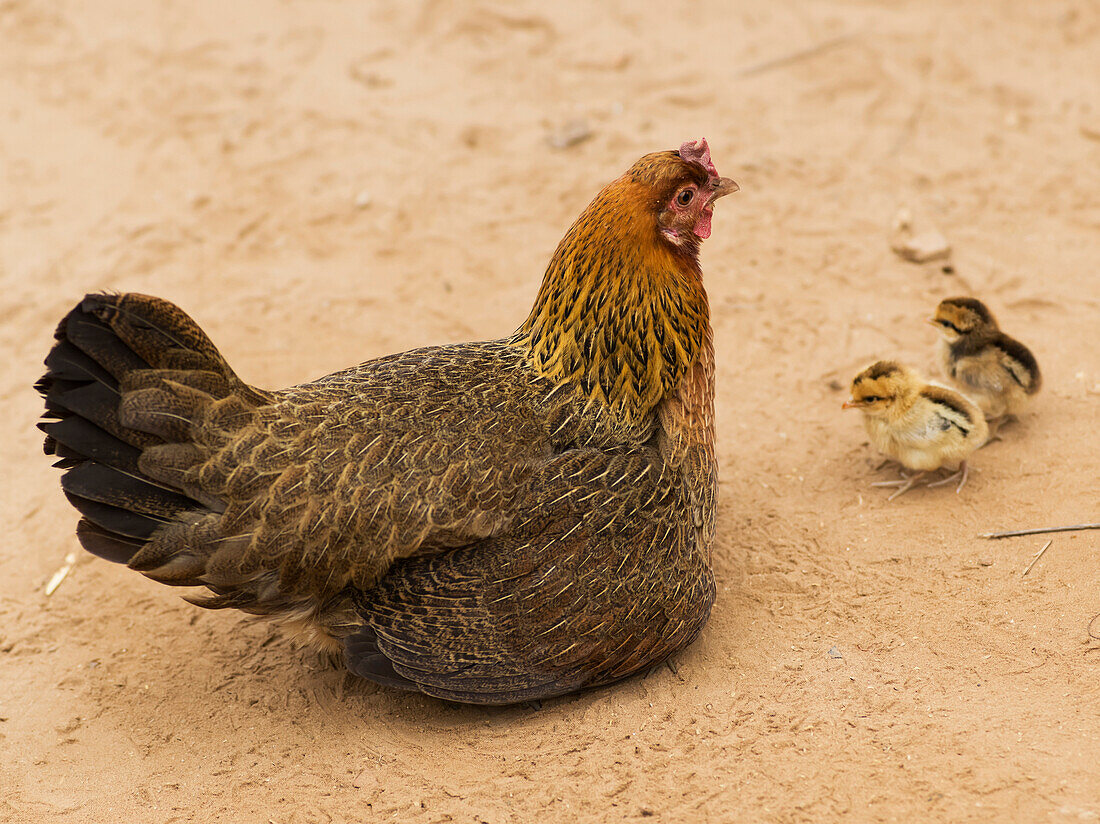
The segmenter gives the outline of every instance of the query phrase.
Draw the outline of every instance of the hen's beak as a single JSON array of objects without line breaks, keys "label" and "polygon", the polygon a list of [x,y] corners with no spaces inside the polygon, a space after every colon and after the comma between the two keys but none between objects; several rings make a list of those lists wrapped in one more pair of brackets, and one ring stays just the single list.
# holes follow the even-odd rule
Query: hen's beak
[{"label": "hen's beak", "polygon": [[733,179],[723,177],[712,179],[710,183],[711,189],[711,194],[707,202],[708,206],[713,204],[719,198],[732,193],[739,191],[739,186]]}]

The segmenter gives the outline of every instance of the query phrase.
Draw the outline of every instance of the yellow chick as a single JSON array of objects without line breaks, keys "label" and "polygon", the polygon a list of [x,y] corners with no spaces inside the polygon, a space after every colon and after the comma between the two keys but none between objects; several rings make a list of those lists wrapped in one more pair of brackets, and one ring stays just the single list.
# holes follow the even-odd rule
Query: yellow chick
[{"label": "yellow chick", "polygon": [[875,448],[903,466],[902,480],[876,483],[872,486],[898,486],[888,500],[892,500],[910,489],[926,472],[938,469],[947,464],[958,464],[958,469],[953,475],[928,486],[936,486],[958,480],[957,492],[963,488],[968,476],[967,457],[987,441],[988,427],[980,409],[963,395],[945,387],[927,383],[911,369],[893,361],[878,361],[860,372],[853,380],[850,399],[842,405],[844,409],[857,408],[863,412],[866,430]]},{"label": "yellow chick", "polygon": [[979,300],[967,296],[944,299],[929,322],[938,327],[942,335],[940,347],[941,364],[945,374],[978,405],[990,421],[1017,414],[1040,389],[1041,375],[1036,359],[1027,347],[1000,331],[991,311]]}]

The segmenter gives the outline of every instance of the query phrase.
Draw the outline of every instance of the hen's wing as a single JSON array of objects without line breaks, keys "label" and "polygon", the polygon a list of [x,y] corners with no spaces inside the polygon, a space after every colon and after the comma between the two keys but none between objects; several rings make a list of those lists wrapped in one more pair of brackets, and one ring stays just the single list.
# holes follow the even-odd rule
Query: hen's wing
[{"label": "hen's wing", "polygon": [[188,479],[227,503],[221,531],[227,536],[247,535],[247,542],[233,551],[232,565],[242,572],[277,568],[282,591],[333,592],[350,583],[360,588],[373,584],[395,558],[465,543],[498,533],[512,518],[519,486],[551,453],[549,422],[532,406],[538,395],[512,346],[490,342],[416,350],[380,360],[280,393],[277,402],[257,410],[253,422],[192,471]]},{"label": "hen's wing", "polygon": [[399,561],[379,584],[357,598],[366,626],[345,641],[346,660],[352,672],[384,684],[414,688],[441,698],[474,703],[498,704],[549,697],[616,680],[655,664],[692,640],[705,623],[714,597],[713,577],[701,551],[682,482],[662,465],[655,449],[639,448],[618,454],[576,449],[558,456],[529,481],[528,511],[505,533],[443,555]]}]

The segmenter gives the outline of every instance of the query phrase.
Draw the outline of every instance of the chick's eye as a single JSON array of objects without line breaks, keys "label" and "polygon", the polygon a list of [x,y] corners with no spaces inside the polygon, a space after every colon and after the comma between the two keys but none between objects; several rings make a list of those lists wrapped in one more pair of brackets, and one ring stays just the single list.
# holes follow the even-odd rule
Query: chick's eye
[{"label": "chick's eye", "polygon": [[679,205],[686,206],[690,204],[694,196],[694,191],[691,189],[685,189],[678,194],[676,199]]},{"label": "chick's eye", "polygon": [[873,403],[882,399],[878,396],[870,395],[872,396],[865,396],[864,401],[868,403]]}]

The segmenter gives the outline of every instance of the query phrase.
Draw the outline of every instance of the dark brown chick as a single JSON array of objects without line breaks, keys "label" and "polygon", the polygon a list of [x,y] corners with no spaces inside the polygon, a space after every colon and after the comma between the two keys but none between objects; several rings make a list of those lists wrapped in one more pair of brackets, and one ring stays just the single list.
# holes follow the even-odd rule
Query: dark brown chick
[{"label": "dark brown chick", "polygon": [[1002,332],[989,309],[979,300],[967,296],[944,299],[929,322],[938,327],[942,334],[940,350],[943,372],[966,394],[977,403],[989,420],[996,420],[1018,414],[1041,388],[1041,375],[1036,359],[1027,347]]},{"label": "dark brown chick", "polygon": [[374,681],[457,701],[500,704],[543,698],[613,681],[652,666],[694,639],[706,621],[715,593],[709,561],[717,488],[713,420],[713,356],[708,306],[696,252],[710,232],[713,201],[738,187],[715,172],[705,141],[646,156],[600,192],[559,243],[530,316],[514,335],[501,340],[434,347],[389,356],[289,389],[267,392],[242,383],[194,321],[167,301],[135,294],[88,296],[61,321],[39,390],[46,399],[46,453],[58,456],[65,494],[82,515],[76,531],[85,549],[168,584],[206,587],[202,607],[232,607],[281,622],[308,641],[341,653],[350,671]]},{"label": "dark brown chick", "polygon": [[853,380],[850,400],[844,403],[843,408],[857,408],[863,412],[865,428],[875,449],[913,473],[904,472],[901,480],[875,483],[874,486],[898,486],[888,500],[892,500],[909,490],[926,472],[938,469],[948,464],[958,464],[958,470],[945,480],[928,485],[933,486],[958,480],[957,492],[961,491],[968,477],[967,457],[985,443],[988,433],[986,422],[979,409],[961,394],[945,387],[927,383],[911,369],[893,361],[880,361],[862,370]]}]

